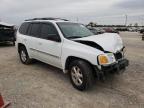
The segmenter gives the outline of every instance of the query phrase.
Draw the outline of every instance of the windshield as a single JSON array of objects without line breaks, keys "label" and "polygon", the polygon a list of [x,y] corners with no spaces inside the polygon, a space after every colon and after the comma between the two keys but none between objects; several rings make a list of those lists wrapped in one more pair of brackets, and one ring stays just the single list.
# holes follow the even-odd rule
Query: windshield
[{"label": "windshield", "polygon": [[64,22],[61,22],[57,23],[61,30],[63,34],[66,38],[80,38],[94,35],[91,31],[87,29],[84,25],[76,23]]}]

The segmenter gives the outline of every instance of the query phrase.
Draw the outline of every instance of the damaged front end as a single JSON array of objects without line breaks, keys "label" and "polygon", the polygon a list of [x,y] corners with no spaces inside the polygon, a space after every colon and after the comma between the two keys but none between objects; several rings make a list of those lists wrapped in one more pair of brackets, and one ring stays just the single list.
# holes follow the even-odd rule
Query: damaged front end
[{"label": "damaged front end", "polygon": [[114,48],[110,48],[109,49],[113,49],[108,51],[104,49],[108,49],[108,48],[107,45],[99,44],[94,41],[86,40],[83,39],[83,40],[78,39],[76,40],[75,41],[88,46],[95,48],[103,52],[105,54],[99,55],[97,58],[98,64],[99,65],[95,66],[94,67],[96,73],[96,77],[97,75],[98,79],[100,79],[104,80],[106,75],[106,74],[111,73],[120,73],[125,70],[128,65],[129,65],[129,61],[125,58],[125,47],[121,44],[116,44],[120,42],[115,43],[114,44],[113,46],[112,44],[114,43],[110,43],[109,42],[109,46],[111,44],[111,47],[112,47]]},{"label": "damaged front end", "polygon": [[126,59],[122,59],[116,62],[116,63],[105,66],[94,66],[95,72],[96,72],[96,76],[97,76],[99,80],[104,80],[106,75],[110,73],[111,73],[115,74],[113,73],[120,74],[122,72],[124,72],[126,68],[129,64],[129,61]]}]

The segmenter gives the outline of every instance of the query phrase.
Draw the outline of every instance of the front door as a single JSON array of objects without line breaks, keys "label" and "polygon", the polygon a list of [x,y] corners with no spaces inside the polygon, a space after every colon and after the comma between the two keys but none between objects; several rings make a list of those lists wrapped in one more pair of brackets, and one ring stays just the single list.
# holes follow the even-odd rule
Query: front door
[{"label": "front door", "polygon": [[41,27],[40,34],[40,39],[38,40],[38,44],[37,49],[39,53],[39,59],[40,59],[45,62],[49,64],[53,65],[60,68],[62,67],[61,62],[61,51],[62,43],[60,39],[60,36],[59,36],[57,31],[54,25],[50,23],[42,23],[40,29]]}]

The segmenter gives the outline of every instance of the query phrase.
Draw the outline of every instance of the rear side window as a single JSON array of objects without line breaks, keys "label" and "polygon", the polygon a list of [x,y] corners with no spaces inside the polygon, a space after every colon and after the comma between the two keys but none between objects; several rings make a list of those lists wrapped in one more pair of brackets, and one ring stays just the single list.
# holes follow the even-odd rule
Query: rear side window
[{"label": "rear side window", "polygon": [[27,30],[29,26],[29,23],[26,22],[22,24],[19,30],[20,33],[26,35],[27,34]]},{"label": "rear side window", "polygon": [[58,33],[55,27],[51,24],[42,24],[41,31],[41,38],[46,39],[47,39],[52,36],[56,36]]},{"label": "rear side window", "polygon": [[39,37],[39,30],[40,24],[38,23],[32,23],[30,27],[30,30],[29,35],[35,37]]}]

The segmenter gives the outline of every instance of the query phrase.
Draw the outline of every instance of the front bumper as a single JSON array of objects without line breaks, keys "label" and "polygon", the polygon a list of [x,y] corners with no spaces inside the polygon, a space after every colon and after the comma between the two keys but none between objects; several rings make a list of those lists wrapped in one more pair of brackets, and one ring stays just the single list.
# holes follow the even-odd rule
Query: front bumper
[{"label": "front bumper", "polygon": [[101,66],[101,71],[106,72],[104,73],[109,72],[118,72],[124,69],[129,65],[129,61],[127,59],[124,59],[117,61],[117,63],[107,66]]},{"label": "front bumper", "polygon": [[101,68],[97,68],[96,66],[95,70],[96,72],[98,77],[104,76],[105,74],[112,73],[120,73],[120,71],[125,70],[125,69],[129,64],[129,60],[125,59],[120,59],[122,60],[118,60],[117,63],[112,64],[107,66],[101,66]]}]

